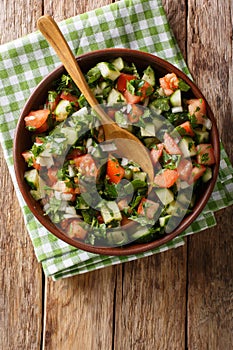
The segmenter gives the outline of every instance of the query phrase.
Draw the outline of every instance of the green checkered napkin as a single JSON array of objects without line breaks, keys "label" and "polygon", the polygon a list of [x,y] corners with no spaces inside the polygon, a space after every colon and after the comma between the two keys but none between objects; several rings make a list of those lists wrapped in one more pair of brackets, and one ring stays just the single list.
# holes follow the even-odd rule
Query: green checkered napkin
[{"label": "green checkered napkin", "polygon": [[[184,244],[183,237],[216,225],[214,212],[233,203],[233,170],[223,147],[221,149],[221,167],[217,184],[205,209],[195,222],[181,235],[170,242],[156,249],[137,255],[120,257],[102,256],[79,250],[63,242],[50,233],[38,222],[25,204],[17,186],[13,166],[12,152],[14,132],[21,111],[30,94],[40,81],[44,77],[56,67],[60,65],[60,61],[39,32],[35,32],[0,47],[0,138],[4,153],[23,212],[27,228],[31,237],[37,258],[42,264],[46,276],[51,276],[55,280],[112,265],[130,261],[164,251]],[[160,0],[124,0],[84,14],[68,19],[60,23],[60,27],[74,53],[79,54],[89,51],[111,47],[124,47],[149,52],[169,61],[189,75],[189,72],[167,22],[166,16]]]}]

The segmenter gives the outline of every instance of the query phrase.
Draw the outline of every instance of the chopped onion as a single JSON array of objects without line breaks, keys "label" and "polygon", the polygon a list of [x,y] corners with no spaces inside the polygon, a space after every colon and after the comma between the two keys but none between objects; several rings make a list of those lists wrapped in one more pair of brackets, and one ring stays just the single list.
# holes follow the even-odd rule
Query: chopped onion
[{"label": "chopped onion", "polygon": [[103,152],[109,152],[117,150],[117,148],[115,144],[113,143],[106,143],[104,144],[100,144],[100,146]]},{"label": "chopped onion", "polygon": [[126,166],[128,164],[129,160],[127,158],[123,157],[121,161],[121,165],[124,166]]},{"label": "chopped onion", "polygon": [[87,149],[87,153],[92,154],[95,152],[96,148],[91,145],[91,147],[90,145]]},{"label": "chopped onion", "polygon": [[209,118],[205,118],[207,119],[204,119],[203,125],[207,128],[205,129],[211,130],[212,126],[212,122]]},{"label": "chopped onion", "polygon": [[52,167],[54,164],[53,157],[50,155],[49,157],[45,157],[41,156],[37,157],[36,163],[41,165],[42,166],[46,166],[48,168]]},{"label": "chopped onion", "polygon": [[179,107],[174,107],[171,109],[172,113],[178,113],[183,112],[183,107],[181,106],[177,106]]},{"label": "chopped onion", "polygon": [[68,201],[70,201],[72,199],[73,195],[74,194],[68,193],[61,193],[61,199]]},{"label": "chopped onion", "polygon": [[54,197],[59,200],[61,199],[61,197],[62,193],[58,191],[54,191]]},{"label": "chopped onion", "polygon": [[92,138],[88,138],[86,142],[86,148],[90,147],[91,146],[93,141]]},{"label": "chopped onion", "polygon": [[67,206],[67,208],[65,210],[66,214],[75,215],[76,217],[77,214],[75,208],[71,206]]},{"label": "chopped onion", "polygon": [[73,167],[74,166],[68,165],[68,169],[69,175],[70,177],[74,177],[75,176],[75,172]]},{"label": "chopped onion", "polygon": [[129,113],[131,112],[132,108],[131,104],[127,104],[127,108],[126,112]]}]

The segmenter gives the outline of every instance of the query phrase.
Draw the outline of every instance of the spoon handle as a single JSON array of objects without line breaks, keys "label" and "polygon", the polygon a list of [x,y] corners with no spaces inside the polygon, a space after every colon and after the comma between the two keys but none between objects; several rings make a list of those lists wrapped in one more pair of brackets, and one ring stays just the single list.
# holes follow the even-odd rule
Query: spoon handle
[{"label": "spoon handle", "polygon": [[44,15],[39,18],[37,22],[38,27],[41,32],[46,39],[53,48],[57,54],[67,71],[74,81],[90,105],[94,109],[101,119],[103,123],[110,124],[114,123],[111,118],[105,113],[99,105],[98,102],[90,89],[82,72],[69,46],[59,28],[57,24],[52,17],[48,15]]}]

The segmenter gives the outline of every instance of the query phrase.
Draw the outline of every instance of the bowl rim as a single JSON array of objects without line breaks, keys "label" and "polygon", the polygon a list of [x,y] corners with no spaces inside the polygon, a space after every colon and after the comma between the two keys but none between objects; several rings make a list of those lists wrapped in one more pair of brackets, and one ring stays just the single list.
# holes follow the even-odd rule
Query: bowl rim
[{"label": "bowl rim", "polygon": [[41,81],[35,88],[30,95],[21,112],[15,131],[13,146],[13,160],[16,179],[21,193],[27,205],[33,214],[37,219],[50,233],[55,235],[59,239],[68,244],[79,249],[92,253],[111,256],[117,256],[132,255],[145,252],[156,248],[169,242],[180,234],[191,225],[191,224],[199,215],[204,208],[214,188],[218,175],[220,163],[220,144],[219,135],[215,118],[211,109],[205,97],[195,83],[181,70],[169,62],[155,55],[142,51],[125,48],[109,48],[88,52],[76,57],[77,60],[85,60],[85,58],[91,56],[95,59],[107,55],[112,55],[128,57],[136,56],[140,58],[143,57],[154,62],[155,66],[159,66],[164,69],[169,73],[173,72],[189,84],[195,97],[204,99],[207,109],[207,113],[212,122],[212,128],[211,132],[214,137],[213,141],[215,141],[214,148],[216,162],[214,166],[213,176],[203,197],[195,205],[195,211],[184,218],[174,231],[166,234],[158,239],[148,243],[132,243],[129,245],[112,247],[94,246],[71,238],[67,236],[59,229],[45,216],[41,216],[32,200],[32,198],[25,186],[24,181],[20,175],[19,163],[18,158],[19,154],[17,145],[19,144],[20,134],[20,127],[22,124],[28,108],[34,99],[35,93],[41,90],[44,85],[52,76],[58,74],[61,70],[61,75],[65,70],[62,64],[55,68],[45,77]]}]

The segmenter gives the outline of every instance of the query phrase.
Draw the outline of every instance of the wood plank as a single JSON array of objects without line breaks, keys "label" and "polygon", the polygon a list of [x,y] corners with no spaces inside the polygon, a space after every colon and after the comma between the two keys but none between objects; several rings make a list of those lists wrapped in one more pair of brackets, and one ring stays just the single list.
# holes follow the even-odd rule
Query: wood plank
[{"label": "wood plank", "polygon": [[167,17],[170,26],[173,32],[179,47],[184,57],[185,59],[186,57],[186,51],[187,29],[186,20],[187,14],[186,1],[184,0],[177,0],[173,1],[169,0],[162,0],[162,3],[164,7]]},{"label": "wood plank", "polygon": [[186,298],[186,247],[179,247],[179,248],[137,261],[128,263],[124,265],[122,274],[118,276],[116,288],[116,310],[115,315],[116,321],[114,350],[128,349],[141,350],[154,349],[158,350],[171,349],[185,349],[185,336]]},{"label": "wood plank", "polygon": [[61,0],[56,0],[52,1],[44,0],[44,13],[47,14],[52,15],[56,21],[60,21],[66,18],[80,14],[91,10],[103,6],[107,5],[113,1],[110,0],[87,0],[79,1],[77,0],[73,1],[67,0],[59,1]]},{"label": "wood plank", "polygon": [[[188,346],[193,349],[232,349],[233,339],[233,312],[232,308],[233,300],[233,275],[232,246],[233,230],[232,207],[217,213],[218,226],[206,232],[190,238],[188,266],[189,264],[188,313]],[[232,141],[233,127],[232,120],[233,90],[232,71],[233,67],[232,60],[232,1],[216,1],[188,0],[188,17],[188,63],[194,77],[210,104],[217,119],[221,138],[232,161],[233,160]]]},{"label": "wood plank", "polygon": [[[1,269],[0,280],[0,348],[12,350],[16,349],[35,350],[40,349],[40,345],[42,325],[42,273],[40,265],[37,263],[32,245],[24,224],[21,212],[3,155],[2,150],[0,150],[0,166],[1,170],[0,183],[0,187],[5,190],[0,192],[1,213],[0,226],[0,271]],[[35,29],[34,23],[36,18],[41,14],[42,8],[41,3],[37,2],[34,6],[34,1],[28,1],[28,6],[25,6],[25,1],[15,1],[2,2],[0,17],[0,21],[1,43],[7,42],[26,34]]]},{"label": "wood plank", "polygon": [[46,316],[43,349],[48,350],[53,349],[60,350],[67,349],[71,350],[84,349],[104,349],[108,350],[112,349],[112,327],[114,315],[114,292],[116,276],[116,270],[113,266],[104,269],[58,281],[55,283],[50,280],[46,280]]}]

